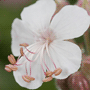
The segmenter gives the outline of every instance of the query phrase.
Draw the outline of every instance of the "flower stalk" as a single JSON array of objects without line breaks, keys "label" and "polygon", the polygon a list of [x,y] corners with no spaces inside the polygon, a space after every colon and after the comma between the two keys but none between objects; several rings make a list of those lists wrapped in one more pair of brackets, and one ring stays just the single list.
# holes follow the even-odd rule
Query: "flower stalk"
[{"label": "flower stalk", "polygon": [[86,49],[86,54],[89,55],[90,55],[90,42],[89,33],[89,29],[85,32],[84,36],[84,40]]},{"label": "flower stalk", "polygon": [[86,0],[84,0],[82,7],[85,9],[86,8],[86,4],[88,4],[88,1]]}]

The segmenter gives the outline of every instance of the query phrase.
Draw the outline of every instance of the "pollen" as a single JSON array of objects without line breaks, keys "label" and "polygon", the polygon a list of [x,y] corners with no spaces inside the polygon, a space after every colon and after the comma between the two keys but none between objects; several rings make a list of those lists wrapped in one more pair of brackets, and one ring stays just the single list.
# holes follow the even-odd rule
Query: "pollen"
[{"label": "pollen", "polygon": [[11,54],[12,55],[8,56],[8,59],[11,64],[15,64],[16,62],[16,61],[13,55]]},{"label": "pollen", "polygon": [[46,74],[46,76],[52,76],[53,74],[53,72],[51,71],[47,71]]},{"label": "pollen", "polygon": [[21,46],[20,50],[21,56],[24,56],[23,49]]},{"label": "pollen", "polygon": [[13,70],[8,66],[10,65],[6,65],[5,68],[5,69],[7,72],[11,72]]},{"label": "pollen", "polygon": [[42,81],[44,82],[48,82],[52,80],[54,78],[52,77],[47,77]]},{"label": "pollen", "polygon": [[58,76],[62,71],[62,69],[60,68],[56,68],[58,69],[55,69],[53,73],[56,75],[54,76]]},{"label": "pollen", "polygon": [[16,66],[10,64],[5,66],[5,70],[8,72],[11,72],[12,70],[15,71],[18,69]]},{"label": "pollen", "polygon": [[25,82],[29,82],[34,80],[36,79],[27,75],[23,75],[22,78]]}]

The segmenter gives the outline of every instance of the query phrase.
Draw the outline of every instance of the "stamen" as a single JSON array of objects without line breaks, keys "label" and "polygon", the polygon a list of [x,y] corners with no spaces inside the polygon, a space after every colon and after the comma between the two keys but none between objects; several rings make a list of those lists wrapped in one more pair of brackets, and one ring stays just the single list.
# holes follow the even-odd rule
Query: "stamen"
[{"label": "stamen", "polygon": [[[39,52],[38,54],[34,60],[32,60],[28,59],[24,52],[23,52],[26,59],[30,62],[35,62],[39,56],[40,54]],[[41,47],[37,49],[38,51],[41,50]],[[32,56],[32,58],[33,58],[33,57]]]},{"label": "stamen", "polygon": [[21,56],[24,56],[23,49],[21,46],[20,50]]},{"label": "stamen", "polygon": [[36,60],[31,61],[33,60],[28,59],[24,52],[23,52],[26,59],[30,62],[34,62]]},{"label": "stamen", "polygon": [[18,68],[16,66],[12,65],[9,64],[11,69],[14,71],[16,71]]},{"label": "stamen", "polygon": [[41,66],[45,76],[46,76],[46,72],[44,70],[42,63],[43,56],[43,52],[45,48],[45,43],[42,47],[40,57]]},{"label": "stamen", "polygon": [[24,76],[22,76],[22,78],[24,81],[29,83],[31,81],[29,80]]},{"label": "stamen", "polygon": [[19,64],[15,64],[15,66],[19,66],[24,64],[28,61],[24,61],[23,63]]},{"label": "stamen", "polygon": [[7,72],[11,72],[13,70],[8,66],[10,65],[6,65],[5,68],[5,69]]},{"label": "stamen", "polygon": [[8,72],[14,70],[12,71],[16,71],[18,68],[15,66],[10,64],[5,66],[5,70],[8,71]]},{"label": "stamen", "polygon": [[20,59],[21,56],[19,56],[16,63],[17,64]]},{"label": "stamen", "polygon": [[[29,50],[26,48],[26,50],[32,54],[36,54],[37,53],[29,51],[32,50],[30,49],[34,50],[34,49],[37,51],[38,55],[36,56],[35,60],[32,60],[28,59],[24,52],[23,53],[25,57],[28,61],[32,62],[36,61],[39,55],[38,51],[39,52],[41,48],[40,45],[43,46],[41,44],[43,43],[36,43],[34,44],[29,46],[30,50]],[[37,48],[37,50],[36,49],[35,46],[36,48],[39,44],[39,48]],[[35,55],[33,55],[33,56],[34,56]],[[32,56],[32,58],[33,58],[33,57]]]},{"label": "stamen", "polygon": [[43,61],[45,65],[48,70],[49,72],[50,70],[46,64],[44,59],[43,57]]},{"label": "stamen", "polygon": [[45,73],[42,63],[41,66],[45,76],[46,76],[46,71]]},{"label": "stamen", "polygon": [[46,50],[48,55],[50,59],[54,65],[55,69],[56,67],[56,66],[50,55],[48,48],[48,42],[47,40],[46,46]]},{"label": "stamen", "polygon": [[25,63],[26,75],[28,75],[26,64],[28,63]]},{"label": "stamen", "polygon": [[56,68],[58,69],[55,69],[53,73],[55,74],[55,76],[59,75],[62,71],[62,69],[60,68]]},{"label": "stamen", "polygon": [[23,46],[26,47],[30,45],[26,43],[22,43],[22,44],[19,45],[21,46]]},{"label": "stamen", "polygon": [[30,51],[25,47],[26,50],[32,54],[36,54],[37,53],[33,52]]},{"label": "stamen", "polygon": [[[22,52],[25,57],[30,63],[30,77],[31,75],[31,62],[32,62],[36,61],[39,56],[40,53],[39,52],[34,60],[30,60],[25,54],[23,51],[24,50],[22,50],[21,54]],[[40,51],[41,47],[40,47],[36,49],[35,46],[38,47],[36,46],[38,45],[34,44],[30,46],[29,47],[30,50],[35,50],[33,49]],[[30,51],[25,47],[27,51],[31,53],[32,54],[37,54],[35,53]],[[26,64],[25,63],[26,75],[28,75]],[[22,77],[22,78],[28,82],[28,80],[26,80],[26,77]],[[34,55],[30,57],[32,58],[30,59],[32,59]],[[16,64],[19,65],[23,65],[21,64]],[[40,45],[39,44],[39,46],[40,46]],[[41,46],[42,46],[42,45],[41,44]]]},{"label": "stamen", "polygon": [[48,77],[44,79],[43,78],[43,82],[48,82],[52,80],[54,78],[52,77]]},{"label": "stamen", "polygon": [[50,71],[48,67],[45,62],[44,55],[43,57],[44,53],[44,49],[42,53],[42,57],[45,67],[46,65],[47,70]]},{"label": "stamen", "polygon": [[31,61],[30,63],[30,77],[31,75]]},{"label": "stamen", "polygon": [[29,82],[34,80],[36,79],[27,75],[23,75],[22,77],[24,81]]},{"label": "stamen", "polygon": [[49,77],[53,75],[53,72],[51,71],[47,71],[46,73],[46,77],[47,76]]},{"label": "stamen", "polygon": [[[50,76],[51,77],[53,74],[53,72],[49,70],[49,69],[46,64],[43,56],[45,47],[46,45],[46,43],[45,43],[42,48],[40,56],[41,61],[43,59],[43,61],[46,67],[49,71],[48,70],[45,74],[44,69],[42,63],[42,61],[41,64],[42,68],[45,75],[46,76]],[[48,82],[47,78],[44,79],[46,83],[47,80]],[[49,77],[48,79],[51,80]]]},{"label": "stamen", "polygon": [[11,54],[12,55],[8,56],[8,59],[11,64],[15,64],[16,62],[16,61],[13,55]]}]

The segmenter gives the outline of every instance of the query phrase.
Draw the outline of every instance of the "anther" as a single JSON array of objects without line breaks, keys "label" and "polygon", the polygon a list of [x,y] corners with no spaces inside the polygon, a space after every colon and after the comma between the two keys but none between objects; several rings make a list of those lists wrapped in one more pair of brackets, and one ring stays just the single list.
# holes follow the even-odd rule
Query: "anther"
[{"label": "anther", "polygon": [[55,74],[55,76],[59,75],[62,71],[62,69],[60,68],[56,68],[58,69],[55,69],[53,73]]},{"label": "anther", "polygon": [[23,75],[22,77],[24,81],[29,82],[34,80],[36,79],[27,75]]},{"label": "anther", "polygon": [[7,66],[6,64],[5,69],[7,72],[11,72],[12,70],[8,64]]},{"label": "anther", "polygon": [[15,71],[18,69],[16,66],[12,66],[12,70]]},{"label": "anther", "polygon": [[16,71],[18,68],[16,66],[9,64],[8,66],[11,70]]},{"label": "anther", "polygon": [[46,74],[46,76],[50,76],[49,77],[53,75],[53,72],[51,71],[47,71]]},{"label": "anther", "polygon": [[30,45],[26,43],[22,43],[22,44],[19,45],[21,46],[23,46],[26,47]]},{"label": "anther", "polygon": [[42,81],[44,82],[48,82],[52,80],[54,78],[52,77],[47,77]]},{"label": "anther", "polygon": [[20,50],[21,56],[24,56],[23,49],[21,46]]},{"label": "anther", "polygon": [[8,56],[8,59],[11,64],[15,64],[16,62],[16,61],[13,55],[11,54],[12,55]]}]

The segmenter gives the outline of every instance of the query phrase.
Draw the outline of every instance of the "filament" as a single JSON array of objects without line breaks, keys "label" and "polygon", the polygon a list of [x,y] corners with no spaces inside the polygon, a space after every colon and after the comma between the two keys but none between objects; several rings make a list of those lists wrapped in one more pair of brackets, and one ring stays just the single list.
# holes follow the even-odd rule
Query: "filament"
[{"label": "filament", "polygon": [[30,63],[30,77],[31,75],[31,61]]},{"label": "filament", "polygon": [[[56,69],[56,66],[50,55],[48,48],[48,43],[46,43],[46,50],[48,55],[54,66]],[[47,42],[48,42],[48,41],[47,40]]]},{"label": "filament", "polygon": [[28,75],[26,64],[28,63],[25,63],[26,75]]},{"label": "filament", "polygon": [[18,64],[14,64],[17,66],[23,65],[23,64],[27,62],[27,61],[22,62],[24,63]]},{"label": "filament", "polygon": [[43,52],[45,48],[45,43],[42,47],[40,57],[41,66],[45,76],[46,76],[46,74],[43,67],[42,62],[43,56]]},{"label": "filament", "polygon": [[32,52],[30,51],[25,47],[26,50],[32,54],[35,54],[35,52]]}]

